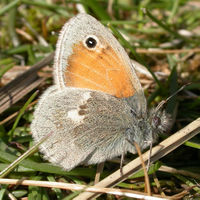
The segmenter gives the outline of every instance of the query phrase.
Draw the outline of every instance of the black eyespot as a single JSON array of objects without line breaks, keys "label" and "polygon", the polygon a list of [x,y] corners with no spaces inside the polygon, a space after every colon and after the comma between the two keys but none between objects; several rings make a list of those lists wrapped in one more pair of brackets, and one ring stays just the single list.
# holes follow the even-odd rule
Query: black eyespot
[{"label": "black eyespot", "polygon": [[92,37],[88,37],[85,42],[88,48],[95,48],[97,44],[97,40],[96,39]]}]

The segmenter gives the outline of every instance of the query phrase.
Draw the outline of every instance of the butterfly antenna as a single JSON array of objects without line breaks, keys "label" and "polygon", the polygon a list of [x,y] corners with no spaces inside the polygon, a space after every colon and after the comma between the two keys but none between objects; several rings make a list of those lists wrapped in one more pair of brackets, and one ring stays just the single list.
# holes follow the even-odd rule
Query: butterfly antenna
[{"label": "butterfly antenna", "polygon": [[161,101],[156,108],[155,116],[157,113],[163,106],[165,104],[173,97],[176,95],[178,95],[176,94],[183,90],[186,86],[190,85],[192,83],[188,83],[184,85],[171,95],[166,99]]}]

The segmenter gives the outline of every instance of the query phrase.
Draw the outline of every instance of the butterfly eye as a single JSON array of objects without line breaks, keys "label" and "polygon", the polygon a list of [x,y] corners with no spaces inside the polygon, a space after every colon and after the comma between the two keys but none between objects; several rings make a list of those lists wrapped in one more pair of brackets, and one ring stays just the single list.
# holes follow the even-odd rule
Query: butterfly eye
[{"label": "butterfly eye", "polygon": [[160,125],[161,123],[161,119],[159,117],[155,116],[153,119],[154,124],[156,127]]},{"label": "butterfly eye", "polygon": [[94,49],[97,45],[99,41],[97,37],[93,35],[89,36],[85,39],[84,44],[88,49]]}]

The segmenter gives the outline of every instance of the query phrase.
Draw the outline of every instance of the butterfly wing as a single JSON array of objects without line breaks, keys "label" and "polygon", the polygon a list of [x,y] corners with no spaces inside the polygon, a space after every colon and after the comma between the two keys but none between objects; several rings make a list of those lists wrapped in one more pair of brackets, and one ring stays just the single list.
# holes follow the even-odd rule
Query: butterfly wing
[{"label": "butterfly wing", "polygon": [[[135,151],[134,147],[127,142],[128,135],[127,130],[133,128],[133,123],[131,109],[126,102],[121,99],[116,98],[104,93],[84,89],[64,88],[63,90],[59,90],[54,86],[48,89],[42,96],[40,100],[37,108],[34,114],[34,119],[31,125],[31,128],[34,140],[37,142],[49,133],[51,135],[39,146],[46,159],[53,163],[63,167],[64,169],[69,170],[80,164],[92,164],[99,163],[117,156],[128,151],[134,153]],[[132,129],[131,139],[132,139],[141,143],[145,139],[141,137],[138,138],[136,132],[134,138]]]},{"label": "butterfly wing", "polygon": [[[78,164],[87,157],[87,152],[84,152],[77,146],[72,142],[68,142],[73,138],[70,138],[70,132],[72,132],[71,128],[74,128],[69,126],[66,127],[64,123],[69,122],[65,119],[63,119],[65,112],[62,107],[63,99],[58,99],[58,96],[56,93],[57,90],[55,86],[52,86],[44,92],[44,93],[41,97],[36,109],[34,113],[34,118],[31,124],[31,130],[33,138],[36,143],[40,141],[43,137],[49,134],[49,136],[40,146],[40,151],[44,154],[44,158],[48,160],[52,163],[62,166],[64,169],[69,170]],[[70,105],[66,112],[73,106]],[[53,98],[52,94],[56,96],[57,98]],[[67,163],[65,162],[67,158]]]},{"label": "butterfly wing", "polygon": [[[54,64],[54,75],[56,83],[60,89],[67,87],[86,88],[104,92],[119,98],[133,99],[135,108],[139,113],[144,114],[146,113],[146,102],[141,85],[129,58],[125,51],[112,34],[112,33],[93,17],[86,14],[79,14],[64,25],[58,40]],[[88,48],[87,43],[89,38],[95,39],[96,44],[95,48]]]}]

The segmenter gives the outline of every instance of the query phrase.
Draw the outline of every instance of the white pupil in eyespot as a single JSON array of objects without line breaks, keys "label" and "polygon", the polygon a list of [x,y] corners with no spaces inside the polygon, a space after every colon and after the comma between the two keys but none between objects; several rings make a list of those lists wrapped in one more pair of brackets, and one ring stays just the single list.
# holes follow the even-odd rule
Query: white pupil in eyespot
[{"label": "white pupil in eyespot", "polygon": [[94,48],[97,44],[97,43],[96,39],[95,39],[91,37],[87,38],[87,40],[85,42],[88,48]]}]

